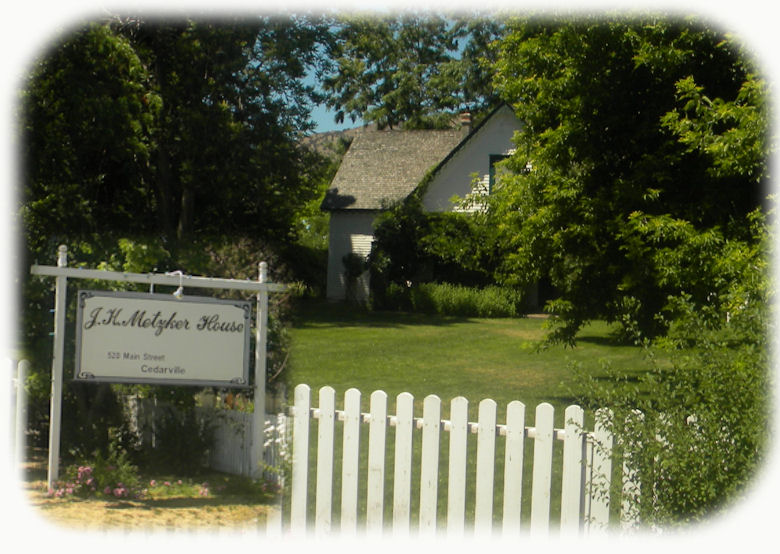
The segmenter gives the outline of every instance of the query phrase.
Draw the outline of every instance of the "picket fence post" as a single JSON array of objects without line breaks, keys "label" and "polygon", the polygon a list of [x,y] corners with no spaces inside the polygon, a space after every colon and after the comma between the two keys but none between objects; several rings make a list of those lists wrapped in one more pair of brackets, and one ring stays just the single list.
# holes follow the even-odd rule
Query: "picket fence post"
[{"label": "picket fence post", "polygon": [[411,490],[413,443],[413,429],[414,425],[413,410],[413,396],[409,393],[404,392],[397,396],[396,411],[396,430],[395,453],[393,517],[393,531],[398,534],[404,535],[409,533],[410,529],[411,505]]},{"label": "picket fence post", "polygon": [[439,445],[441,418],[441,401],[436,395],[429,395],[424,400],[422,431],[421,469],[420,480],[420,492],[419,525],[420,532],[430,534],[435,532],[437,515],[438,483]]},{"label": "picket fence post", "polygon": [[576,534],[580,529],[580,513],[582,508],[584,475],[583,458],[585,445],[584,422],[584,411],[578,406],[569,406],[565,412],[565,423],[563,457],[563,469],[561,503],[561,533],[566,534]]},{"label": "picket fence post", "polygon": [[468,400],[463,397],[457,397],[451,400],[451,423],[449,449],[449,469],[447,527],[448,534],[455,536],[463,535],[465,530],[465,509],[468,427]]},{"label": "picket fence post", "polygon": [[[622,487],[621,524],[622,530],[627,531],[633,529],[638,525],[639,516],[638,511],[638,506],[632,500],[636,501],[639,497],[641,489],[637,470],[635,466],[636,461],[631,453],[624,450],[623,468],[622,479]],[[635,410],[627,416],[627,424],[631,427],[644,423],[644,414],[637,410]]]},{"label": "picket fence post", "polygon": [[294,388],[292,464],[291,487],[291,507],[290,526],[292,530],[302,532],[306,530],[308,498],[309,431],[310,411],[310,389],[308,385],[300,384]]},{"label": "picket fence post", "polygon": [[370,419],[368,453],[367,500],[366,527],[369,532],[379,533],[383,530],[384,504],[385,456],[387,420],[387,394],[380,390],[372,393],[370,399]]},{"label": "picket fence post", "polygon": [[588,448],[587,475],[589,492],[586,497],[586,505],[585,512],[586,516],[585,525],[587,532],[593,534],[605,531],[609,518],[610,501],[609,494],[611,485],[612,463],[613,436],[609,426],[611,411],[601,408],[596,413],[595,424],[591,443]]},{"label": "picket fence post", "polygon": [[15,416],[15,432],[14,451],[15,461],[19,464],[25,461],[25,457],[27,418],[27,396],[25,390],[26,378],[29,372],[29,361],[25,360],[21,360],[16,365],[16,393]]},{"label": "picket fence post", "polygon": [[485,399],[480,402],[478,410],[478,417],[476,477],[475,516],[474,528],[477,533],[488,535],[492,532],[494,473],[496,426],[496,402],[491,399]]},{"label": "picket fence post", "polygon": [[341,532],[347,534],[353,534],[357,533],[358,501],[359,446],[361,414],[360,410],[361,394],[359,390],[351,388],[345,392],[344,413],[343,440],[342,488],[341,503]]},{"label": "picket fence post", "polygon": [[315,534],[329,533],[331,529],[334,450],[335,416],[335,390],[331,387],[327,386],[320,389],[319,394],[319,405],[317,459],[315,514]]},{"label": "picket fence post", "polygon": [[505,444],[505,466],[503,512],[503,526],[502,531],[504,535],[519,533],[521,522],[521,512],[523,485],[523,471],[525,432],[525,405],[518,401],[511,401],[507,407],[506,437]]},{"label": "picket fence post", "polygon": [[531,533],[535,535],[548,533],[549,527],[552,458],[553,450],[553,429],[554,407],[548,403],[543,403],[538,405],[536,409],[534,450],[531,507]]}]

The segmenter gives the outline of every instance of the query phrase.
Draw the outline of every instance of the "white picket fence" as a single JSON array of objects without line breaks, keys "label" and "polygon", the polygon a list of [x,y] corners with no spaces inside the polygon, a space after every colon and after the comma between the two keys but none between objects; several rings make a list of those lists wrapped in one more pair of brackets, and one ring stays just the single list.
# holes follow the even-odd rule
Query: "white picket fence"
[{"label": "white picket fence", "polygon": [[[210,419],[213,425],[214,443],[209,453],[208,466],[215,470],[235,475],[251,476],[253,471],[248,453],[252,443],[252,414],[238,411],[206,409],[198,409],[199,416]],[[274,414],[265,414],[263,461],[267,468],[280,468],[287,457],[287,417],[284,413]],[[279,474],[267,474],[267,479]]]},{"label": "white picket fence", "polygon": [[[361,413],[361,392],[350,388],[344,395],[343,410],[337,410],[335,390],[327,385],[319,390],[319,407],[312,407],[310,386],[302,384],[295,388],[292,412],[292,460],[290,514],[290,530],[323,534],[335,531],[352,534],[363,528],[367,532],[382,532],[386,527],[396,534],[437,532],[440,438],[449,432],[446,521],[439,530],[455,536],[466,533],[467,479],[475,479],[473,532],[483,534],[500,530],[504,537],[527,528],[533,536],[550,533],[554,441],[563,441],[561,490],[560,533],[589,533],[605,529],[609,523],[613,436],[600,422],[604,413],[597,414],[594,432],[584,431],[584,411],[578,406],[566,407],[564,429],[553,428],[554,407],[546,402],[536,407],[534,427],[526,426],[526,406],[517,400],[507,404],[506,423],[497,423],[497,402],[488,398],[479,403],[477,423],[468,422],[468,401],[460,396],[451,401],[450,420],[441,419],[441,398],[431,394],[423,400],[422,418],[414,417],[414,397],[407,392],[397,395],[395,415],[388,413],[388,395],[379,389],[370,395],[370,413]],[[333,519],[335,430],[337,421],[343,422],[340,468],[341,472],[340,517],[337,528]],[[504,440],[504,461],[502,522],[494,522],[495,454],[498,440]],[[521,521],[526,440],[533,440],[530,522]],[[415,527],[412,523],[413,446],[414,432],[421,431],[421,449],[419,471],[419,516]],[[310,421],[317,420],[313,511],[310,515]],[[384,522],[386,472],[392,471],[392,522]],[[476,433],[475,475],[467,477],[469,437]],[[388,427],[395,427],[392,469],[386,467]],[[360,445],[361,425],[368,425],[367,446]],[[359,484],[365,482],[365,504],[358,499]],[[635,486],[626,480],[624,487]],[[359,515],[358,506],[365,506]]]},{"label": "white picket fence", "polygon": [[[196,417],[209,425],[214,441],[208,453],[207,465],[212,469],[234,475],[253,476],[253,470],[249,453],[252,447],[253,437],[253,414],[241,411],[203,407],[197,407],[195,411]],[[265,413],[263,460],[265,468],[280,468],[287,457],[287,416],[283,413],[271,414]],[[132,396],[124,398],[124,402],[132,430],[144,441],[154,441],[155,423],[162,406],[158,406],[150,399],[141,399]],[[279,472],[265,471],[265,478],[275,478],[279,476]]]},{"label": "white picket fence", "polygon": [[[560,534],[595,533],[610,526],[610,495],[613,464],[613,436],[602,423],[609,411],[597,411],[593,433],[584,430],[585,413],[578,405],[565,408],[563,428],[554,428],[554,407],[546,402],[536,406],[534,426],[526,426],[526,406],[517,400],[506,405],[506,422],[497,422],[497,403],[489,398],[478,403],[478,422],[468,422],[468,401],[461,396],[451,400],[449,420],[443,419],[441,398],[431,394],[423,400],[422,417],[414,417],[415,400],[409,392],[397,395],[395,414],[388,413],[388,395],[380,390],[371,393],[369,413],[361,413],[361,392],[350,388],[344,395],[343,409],[337,410],[335,389],[327,386],[319,389],[319,406],[312,407],[310,386],[303,384],[296,386],[290,421],[286,414],[266,414],[264,463],[275,470],[266,476],[279,479],[283,486],[292,447],[289,499],[289,531],[354,534],[358,531],[431,534],[438,531],[457,536],[472,528],[479,535],[500,532],[504,537],[527,529],[533,536],[557,532],[550,524],[552,494],[560,494]],[[251,444],[251,414],[210,409],[199,414],[213,423],[216,441],[208,462],[213,469],[241,475],[251,475],[247,454]],[[17,456],[23,451],[24,387],[25,362],[18,365],[16,410]],[[440,457],[440,444],[448,439],[446,521],[440,521],[439,513]],[[501,521],[494,517],[496,452],[499,445],[504,449]],[[623,460],[621,497],[626,498],[640,490],[635,471]],[[632,506],[624,502],[619,510],[622,529],[637,527],[638,521]],[[526,463],[531,463],[530,511],[522,509],[524,495],[523,474]],[[340,470],[340,506],[338,523],[334,522],[334,471]],[[314,447],[309,437],[313,419],[317,421],[314,471],[310,471],[309,456]],[[391,520],[385,521],[385,481],[392,485]],[[560,490],[553,491],[553,461],[561,459]],[[469,461],[469,435],[476,435],[476,456]],[[282,529],[278,509],[272,521],[274,533]],[[467,480],[475,479],[475,496],[467,495]],[[556,440],[562,442],[561,456],[553,456]],[[393,446],[387,441],[389,427],[395,428]],[[343,427],[340,445],[336,437],[336,422]],[[419,462],[415,465],[415,442],[420,443]],[[366,444],[361,444],[361,425],[367,438]],[[533,457],[524,455],[532,441]],[[413,503],[412,483],[419,483]],[[135,419],[139,430],[145,427],[142,420]],[[472,516],[467,522],[467,499]],[[310,505],[310,480],[314,499]],[[412,511],[417,511],[416,521],[412,523]],[[385,462],[392,457],[392,469]]]}]

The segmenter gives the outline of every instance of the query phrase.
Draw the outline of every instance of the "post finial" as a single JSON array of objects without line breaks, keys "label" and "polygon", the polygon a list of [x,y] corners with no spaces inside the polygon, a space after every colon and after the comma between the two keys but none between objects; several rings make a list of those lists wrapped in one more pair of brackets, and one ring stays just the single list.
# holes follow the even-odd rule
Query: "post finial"
[{"label": "post finial", "polygon": [[67,267],[67,252],[68,250],[66,245],[59,245],[58,250],[57,267]]},{"label": "post finial", "polygon": [[267,274],[268,266],[267,262],[263,261],[259,263],[259,282],[264,283],[267,281]]}]

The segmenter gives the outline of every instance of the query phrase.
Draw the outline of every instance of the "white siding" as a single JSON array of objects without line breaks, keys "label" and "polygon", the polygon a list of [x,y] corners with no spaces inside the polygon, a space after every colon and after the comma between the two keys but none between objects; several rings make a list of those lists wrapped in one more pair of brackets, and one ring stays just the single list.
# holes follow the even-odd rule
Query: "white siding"
[{"label": "white siding", "polygon": [[[514,148],[514,144],[511,139],[516,131],[520,129],[520,123],[510,108],[505,106],[501,109],[465,144],[461,148],[438,172],[429,185],[423,200],[424,210],[433,212],[453,211],[452,196],[463,198],[470,194],[484,190],[484,185],[488,183],[491,155],[505,155],[511,153]],[[474,179],[478,180],[478,187],[473,187]]]},{"label": "white siding", "polygon": [[[353,253],[366,257],[370,252],[373,239],[373,223],[376,217],[377,213],[373,211],[335,211],[331,213],[330,224],[327,282],[327,299],[342,300],[346,297],[343,257],[349,253]],[[366,274],[359,281],[359,286],[361,293],[368,294],[368,278]]]},{"label": "white siding", "polygon": [[351,249],[351,253],[357,254],[363,257],[367,257],[370,254],[373,240],[373,234],[368,234],[354,233],[349,236]]}]

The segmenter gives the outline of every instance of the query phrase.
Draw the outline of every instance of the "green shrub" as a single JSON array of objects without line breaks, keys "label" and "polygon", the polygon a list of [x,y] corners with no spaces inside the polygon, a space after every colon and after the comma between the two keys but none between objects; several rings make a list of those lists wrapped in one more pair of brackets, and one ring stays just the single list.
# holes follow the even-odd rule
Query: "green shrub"
[{"label": "green shrub", "polygon": [[411,296],[411,288],[394,283],[390,283],[384,290],[382,296],[381,303],[376,302],[376,292],[372,293],[372,297],[375,307],[382,309],[405,311],[413,311]]},{"label": "green shrub", "polygon": [[49,491],[49,495],[57,497],[72,496],[88,497],[101,495],[118,499],[125,498],[138,498],[143,495],[140,478],[137,467],[130,462],[128,455],[125,451],[112,447],[107,458],[96,451],[91,458],[68,467],[63,480],[59,481],[56,488]]},{"label": "green shrub", "polygon": [[[756,217],[756,240],[752,243],[731,241],[717,254],[722,278],[710,284],[722,284],[704,305],[687,292],[668,297],[669,313],[675,314],[665,325],[669,330],[666,336],[653,342],[645,341],[646,352],[652,357],[659,348],[672,365],[658,363],[634,384],[617,370],[610,380],[585,377],[580,389],[585,391],[580,402],[589,408],[610,407],[614,415],[609,422],[622,450],[637,473],[640,487],[623,500],[639,517],[643,524],[661,527],[697,522],[728,509],[746,493],[767,457],[771,400],[770,347],[773,289],[768,273],[773,236],[763,225],[763,218]],[[635,416],[635,409],[643,414],[642,418]],[[692,268],[704,265],[691,263]]]},{"label": "green shrub", "polygon": [[446,283],[423,283],[407,289],[406,298],[402,287],[388,287],[387,299],[392,299],[400,304],[406,304],[408,296],[408,304],[414,312],[441,315],[467,317],[516,317],[522,314],[522,294],[514,289],[495,286],[490,286],[483,288],[468,287]]}]

